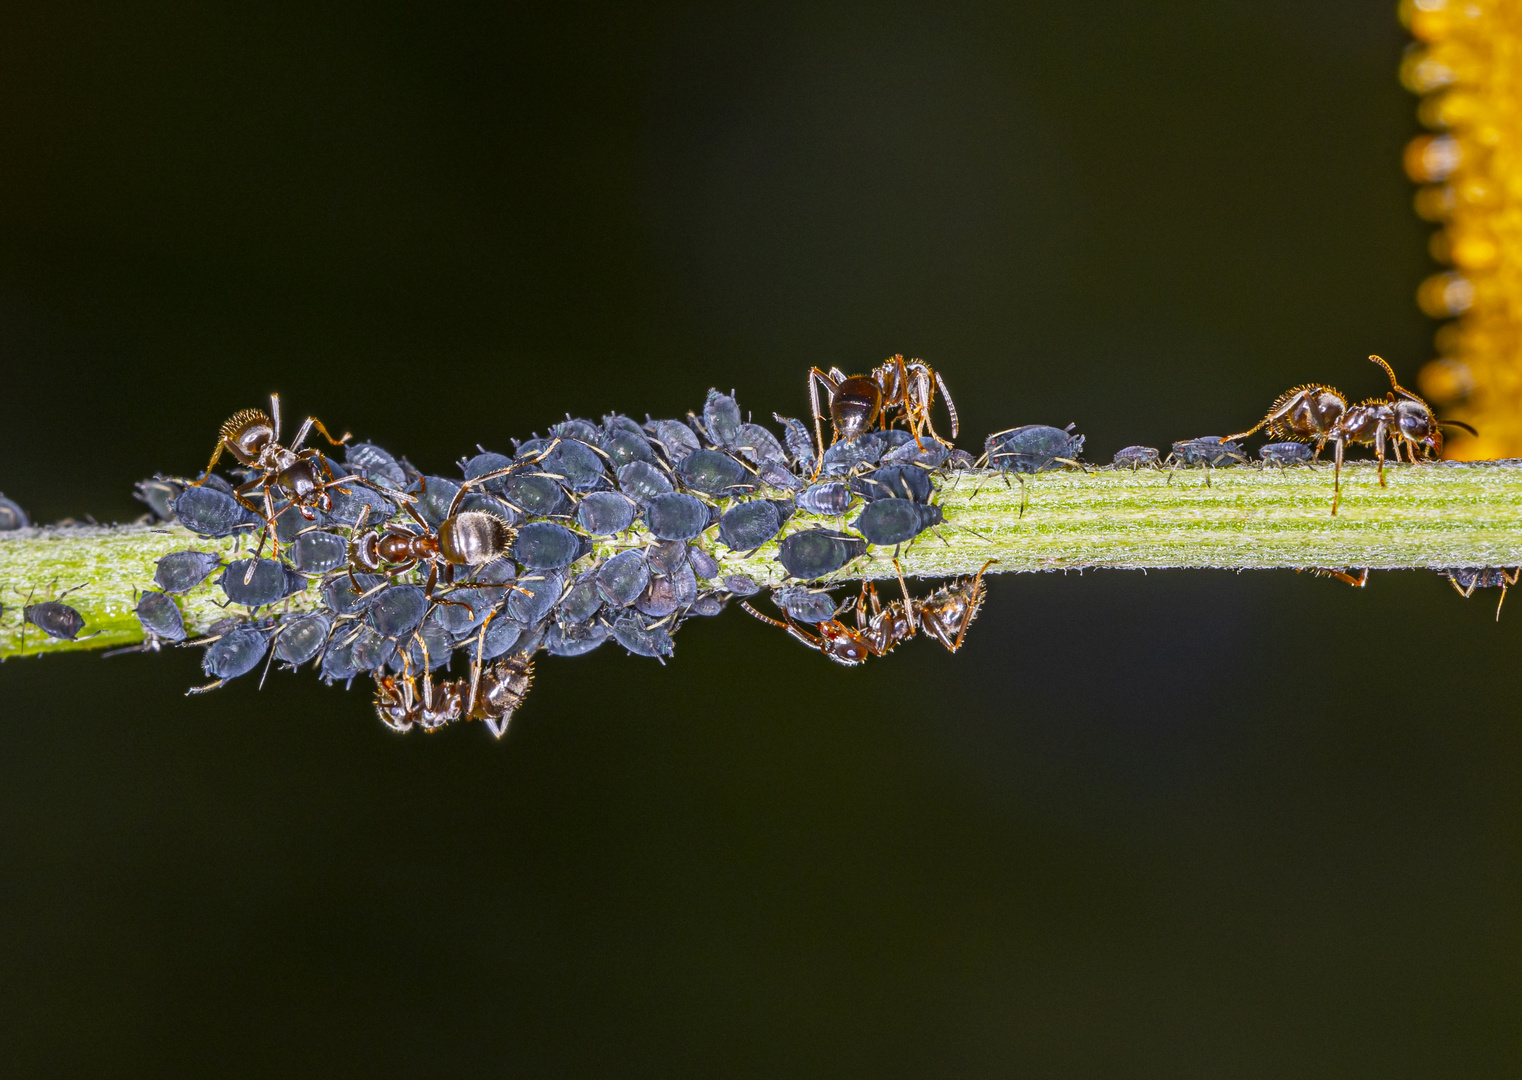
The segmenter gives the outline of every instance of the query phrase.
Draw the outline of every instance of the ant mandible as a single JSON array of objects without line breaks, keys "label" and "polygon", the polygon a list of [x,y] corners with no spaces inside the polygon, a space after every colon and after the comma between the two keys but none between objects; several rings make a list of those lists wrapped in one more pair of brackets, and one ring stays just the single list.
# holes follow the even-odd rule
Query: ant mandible
[{"label": "ant mandible", "polygon": [[808,379],[819,458],[824,452],[818,391],[821,384],[826,390],[834,441],[848,441],[868,432],[876,422],[885,429],[902,418],[922,450],[921,435],[926,432],[943,445],[951,445],[935,432],[930,416],[936,385],[940,389],[951,419],[953,439],[959,434],[959,422],[954,403],[942,376],[921,359],[905,360],[901,354],[896,354],[867,374],[848,376],[837,367],[826,372],[817,367],[810,368]]},{"label": "ant mandible", "polygon": [[204,475],[196,484],[204,484],[225,451],[259,475],[234,489],[234,496],[245,506],[257,513],[260,509],[248,501],[247,496],[262,488],[267,528],[278,558],[279,542],[276,534],[272,487],[278,487],[307,521],[315,520],[314,509],[331,509],[331,500],[326,488],[360,478],[353,475],[335,479],[325,459],[313,448],[301,449],[313,426],[334,446],[342,445],[352,436],[348,433],[336,440],[316,417],[307,417],[290,448],[280,445],[281,417],[278,394],[271,394],[271,415],[256,409],[242,410],[220,425],[218,441]]}]

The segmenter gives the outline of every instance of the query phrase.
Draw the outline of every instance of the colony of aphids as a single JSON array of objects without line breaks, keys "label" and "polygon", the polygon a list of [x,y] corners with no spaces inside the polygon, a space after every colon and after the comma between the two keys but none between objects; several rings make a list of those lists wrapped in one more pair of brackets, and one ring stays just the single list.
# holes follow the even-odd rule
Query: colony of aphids
[{"label": "colony of aphids", "polygon": [[[313,666],[328,684],[370,679],[379,718],[398,732],[479,718],[500,737],[531,686],[535,655],[579,656],[610,642],[659,661],[673,654],[673,635],[688,618],[715,615],[731,601],[838,663],[856,666],[922,633],[955,653],[987,594],[982,570],[916,599],[899,571],[897,596],[885,602],[870,582],[843,602],[810,583],[839,573],[874,548],[897,564],[898,552],[943,521],[935,478],[983,465],[1015,478],[1062,468],[1088,470],[1074,426],[1023,425],[989,436],[977,461],[937,433],[930,414],[938,387],[956,437],[959,419],[943,377],[921,361],[894,357],[864,376],[810,370],[813,425],[777,415],[782,437],[745,417],[734,398],[711,389],[701,413],[682,420],[567,419],[505,453],[484,450],[460,461],[461,476],[427,475],[375,444],[336,437],[310,416],[286,446],[276,396],[269,413],[245,409],[224,423],[204,473],[141,482],[137,494],[156,514],[206,538],[240,536],[248,555],[232,560],[190,548],[159,560],[152,589],[135,600],[147,650],[178,643],[203,646],[204,691],[272,665]],[[1128,446],[1113,456],[1112,470],[1199,467],[1209,470],[1248,462],[1239,440],[1264,428],[1272,440],[1258,450],[1262,467],[1310,466],[1328,441],[1335,445],[1333,514],[1344,444],[1372,443],[1383,471],[1385,445],[1416,463],[1441,451],[1441,430],[1430,409],[1391,377],[1391,393],[1352,407],[1332,388],[1313,384],[1283,394],[1258,425],[1236,436],[1181,439],[1164,459],[1153,447]],[[751,555],[781,536],[776,555],[786,583],[770,590],[778,619],[751,605],[762,584],[720,566],[726,552]],[[229,615],[191,642],[175,598],[212,580],[224,594]],[[24,622],[54,637],[78,638],[84,619],[59,596],[24,606]],[[1518,571],[1483,568],[1444,571],[1459,592],[1515,585]],[[0,529],[29,525],[22,509],[0,495]],[[320,593],[320,610],[298,610],[283,602],[310,589]],[[783,532],[798,512],[836,520]],[[304,445],[313,429],[343,456]],[[237,461],[231,481],[212,471],[225,455]],[[1368,579],[1340,571],[1318,571],[1359,586]]]}]

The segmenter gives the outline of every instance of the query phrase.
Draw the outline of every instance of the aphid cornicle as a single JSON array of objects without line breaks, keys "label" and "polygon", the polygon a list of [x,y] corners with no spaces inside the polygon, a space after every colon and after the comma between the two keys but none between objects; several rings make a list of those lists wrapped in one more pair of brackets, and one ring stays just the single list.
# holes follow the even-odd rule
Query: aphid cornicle
[{"label": "aphid cornicle", "polygon": [[942,376],[921,359],[907,360],[897,353],[867,374],[848,376],[836,367],[826,372],[817,367],[810,368],[808,380],[819,457],[824,451],[818,390],[822,385],[826,392],[834,442],[850,441],[880,425],[885,429],[903,420],[918,446],[923,446],[922,436],[927,433],[937,442],[947,444],[934,430],[930,414],[937,386],[941,390],[951,421],[953,439],[959,434],[959,423],[954,403]]}]

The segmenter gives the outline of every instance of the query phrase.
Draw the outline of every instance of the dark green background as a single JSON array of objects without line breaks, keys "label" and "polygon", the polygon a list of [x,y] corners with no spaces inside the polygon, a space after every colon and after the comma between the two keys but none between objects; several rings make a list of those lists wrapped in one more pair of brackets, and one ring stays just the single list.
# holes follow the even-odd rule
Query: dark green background
[{"label": "dark green background", "polygon": [[[688,626],[666,668],[615,650],[540,664],[538,686],[502,744],[473,726],[402,739],[381,731],[365,696],[284,674],[187,700],[196,654],[13,662],[0,673],[0,1066],[8,1074],[680,1076],[1516,1076],[1522,991],[1522,728],[1514,701],[1522,609],[1493,624],[1490,598],[1462,603],[1435,574],[1378,574],[1364,592],[1293,574],[1103,574],[1001,578],[960,656],[921,642],[858,670],[839,669],[736,611]],[[1398,155],[1416,124],[1394,74],[1404,42],[1389,1],[1046,3],[492,6],[476,12],[179,4],[35,4],[0,15],[0,487],[38,516],[134,517],[133,480],[203,464],[220,420],[270,393],[440,472],[479,442],[496,449],[566,413],[683,414],[717,384],[759,414],[803,412],[809,364],[862,368],[896,351],[930,359],[956,391],[968,444],[1013,423],[1078,421],[1092,456],[1246,425],[1281,388],[1319,378],[1360,396],[1383,389],[1364,355],[1378,350],[1408,379],[1430,353],[1412,291],[1429,266]]]}]

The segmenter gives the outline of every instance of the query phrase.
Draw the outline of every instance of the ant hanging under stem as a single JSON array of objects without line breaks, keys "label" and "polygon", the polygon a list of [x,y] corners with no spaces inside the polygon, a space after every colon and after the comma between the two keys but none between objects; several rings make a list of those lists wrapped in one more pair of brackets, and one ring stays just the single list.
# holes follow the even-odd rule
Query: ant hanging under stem
[{"label": "ant hanging under stem", "polygon": [[808,380],[819,460],[823,459],[824,450],[818,392],[821,385],[826,389],[833,441],[849,441],[872,430],[874,423],[885,429],[901,420],[905,422],[920,450],[924,448],[921,436],[926,433],[943,445],[952,445],[935,432],[930,414],[936,387],[940,388],[951,422],[953,439],[959,434],[959,422],[954,403],[942,376],[920,359],[905,360],[901,354],[896,354],[867,374],[848,376],[837,367],[826,372],[817,367],[810,368]]}]

